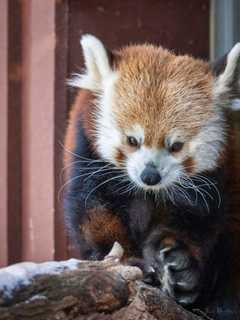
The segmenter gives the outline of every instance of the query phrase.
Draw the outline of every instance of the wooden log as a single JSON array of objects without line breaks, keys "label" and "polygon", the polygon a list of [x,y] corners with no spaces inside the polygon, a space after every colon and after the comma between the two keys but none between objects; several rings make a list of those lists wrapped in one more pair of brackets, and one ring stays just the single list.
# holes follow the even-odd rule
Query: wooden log
[{"label": "wooden log", "polygon": [[[51,262],[43,264],[34,264],[24,263],[0,270],[0,320],[96,320],[139,320],[200,320],[200,317],[187,311],[166,296],[158,289],[146,284],[142,280],[142,273],[139,268],[121,264],[121,258],[124,252],[120,245],[116,243],[108,256],[102,261],[86,261],[70,260],[66,262]],[[18,284],[14,287],[14,281]]]}]

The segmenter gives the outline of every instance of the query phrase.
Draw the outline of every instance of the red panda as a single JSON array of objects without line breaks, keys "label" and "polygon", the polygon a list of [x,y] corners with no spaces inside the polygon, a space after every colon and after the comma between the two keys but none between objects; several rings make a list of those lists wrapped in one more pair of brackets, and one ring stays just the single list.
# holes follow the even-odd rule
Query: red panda
[{"label": "red panda", "polygon": [[85,73],[75,75],[69,84],[80,89],[71,110],[64,146],[65,153],[66,181],[64,200],[66,223],[83,259],[101,259],[111,247],[114,241],[119,241],[123,246],[128,258],[135,257],[141,260],[144,273],[168,295],[187,308],[202,310],[215,319],[240,319],[239,285],[237,276],[239,268],[240,252],[238,213],[239,175],[237,175],[238,155],[234,150],[236,143],[231,126],[231,114],[228,107],[239,93],[239,68],[240,44],[236,45],[220,64],[213,66],[206,62],[186,55],[178,56],[168,50],[148,44],[127,46],[117,51],[109,52],[98,38],[86,34],[81,41],[86,67]]}]

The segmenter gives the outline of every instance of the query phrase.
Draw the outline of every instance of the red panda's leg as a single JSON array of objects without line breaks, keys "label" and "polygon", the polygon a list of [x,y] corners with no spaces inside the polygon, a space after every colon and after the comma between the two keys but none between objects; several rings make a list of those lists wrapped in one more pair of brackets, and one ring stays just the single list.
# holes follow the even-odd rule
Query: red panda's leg
[{"label": "red panda's leg", "polygon": [[199,296],[202,291],[204,269],[206,258],[206,251],[201,244],[193,244],[191,240],[184,237],[165,226],[160,226],[152,232],[146,242],[143,251],[144,260],[146,273],[150,273],[161,287],[164,292],[173,298],[182,305],[192,305]]},{"label": "red panda's leg", "polygon": [[87,213],[83,222],[79,227],[80,234],[84,239],[90,246],[95,248],[101,255],[96,258],[100,259],[104,257],[109,251],[112,247],[115,241],[117,241],[123,246],[126,258],[130,253],[131,247],[130,242],[128,239],[128,234],[126,228],[121,221],[119,217],[108,209],[103,207],[97,207],[92,209],[88,209],[86,213]]}]

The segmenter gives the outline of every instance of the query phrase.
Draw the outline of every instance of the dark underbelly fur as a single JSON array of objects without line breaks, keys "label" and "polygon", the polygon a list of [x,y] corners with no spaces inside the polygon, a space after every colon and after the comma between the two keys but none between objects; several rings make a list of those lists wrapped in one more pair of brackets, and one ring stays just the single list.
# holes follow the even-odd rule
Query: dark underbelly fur
[{"label": "dark underbelly fur", "polygon": [[[113,244],[114,236],[103,239],[94,241],[94,237],[89,236],[96,215],[91,216],[93,211],[100,215],[104,212],[105,220],[115,216],[119,220],[118,232],[127,234],[129,258],[134,257],[140,259],[146,276],[155,285],[162,286],[175,300],[191,309],[197,308],[203,310],[211,317],[215,319],[240,319],[240,313],[237,300],[231,287],[232,248],[230,231],[228,229],[227,190],[224,190],[224,174],[220,171],[205,175],[212,183],[203,185],[204,182],[194,181],[196,186],[200,184],[203,193],[205,189],[205,199],[198,194],[198,198],[193,188],[184,189],[184,193],[180,192],[175,194],[172,200],[156,197],[152,194],[145,194],[127,191],[130,182],[121,180],[119,171],[103,171],[107,163],[99,160],[91,150],[88,142],[80,125],[79,124],[77,146],[72,161],[76,163],[72,166],[69,179],[75,178],[68,185],[65,191],[64,200],[66,222],[73,239],[78,247],[83,259],[100,259],[106,254]],[[216,185],[221,195],[221,202],[214,186]],[[93,160],[92,163],[77,156]],[[87,230],[87,238],[84,232],[79,230]],[[100,229],[104,230],[105,225],[101,225]],[[111,168],[110,164],[107,168]]]}]

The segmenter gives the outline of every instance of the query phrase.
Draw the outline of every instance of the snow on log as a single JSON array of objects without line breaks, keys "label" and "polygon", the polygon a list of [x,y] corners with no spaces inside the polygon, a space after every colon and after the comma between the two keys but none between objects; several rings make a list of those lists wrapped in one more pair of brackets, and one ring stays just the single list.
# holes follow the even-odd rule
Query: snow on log
[{"label": "snow on log", "polygon": [[52,261],[38,264],[37,263],[27,262],[20,263],[4,268],[0,270],[0,298],[6,300],[11,299],[14,292],[18,290],[22,287],[30,284],[33,278],[39,275],[46,274],[58,274],[66,270],[72,270],[76,269],[80,261],[75,259],[70,259],[70,260],[59,262]]},{"label": "snow on log", "polygon": [[163,294],[158,288],[154,288],[142,282],[142,273],[139,268],[122,264],[123,248],[116,242],[111,251],[103,261],[83,261],[72,259],[61,262],[47,262],[38,264],[29,262],[20,263],[0,270],[0,320],[91,320],[128,320],[132,319],[153,320],[198,320],[202,318],[185,310]]}]

